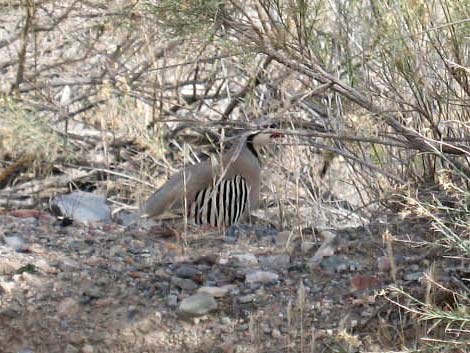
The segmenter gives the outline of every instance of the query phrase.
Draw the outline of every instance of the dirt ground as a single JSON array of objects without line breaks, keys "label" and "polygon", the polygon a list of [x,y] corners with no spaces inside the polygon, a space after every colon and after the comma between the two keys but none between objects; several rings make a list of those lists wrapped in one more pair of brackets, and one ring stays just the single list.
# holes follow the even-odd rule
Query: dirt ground
[{"label": "dirt ground", "polygon": [[[126,230],[115,224],[69,225],[65,227],[49,214],[39,211],[13,211],[1,213],[0,222],[3,243],[0,247],[0,351],[5,353],[28,352],[41,353],[68,352],[328,352],[332,351],[351,352],[394,350],[421,344],[418,338],[426,336],[426,328],[390,301],[400,299],[389,292],[388,286],[394,284],[417,296],[424,296],[423,277],[433,260],[433,253],[426,254],[401,240],[418,241],[428,229],[425,223],[398,221],[387,226],[372,223],[367,227],[327,232],[332,238],[305,233],[300,236],[290,231],[257,236],[249,231],[235,237],[212,233],[187,234],[185,246],[176,237],[163,234],[159,228]],[[229,289],[215,296],[218,308],[199,317],[183,315],[178,308],[182,300],[195,293],[202,285]],[[262,278],[248,281],[249,273],[263,271],[274,276],[267,280]]]}]

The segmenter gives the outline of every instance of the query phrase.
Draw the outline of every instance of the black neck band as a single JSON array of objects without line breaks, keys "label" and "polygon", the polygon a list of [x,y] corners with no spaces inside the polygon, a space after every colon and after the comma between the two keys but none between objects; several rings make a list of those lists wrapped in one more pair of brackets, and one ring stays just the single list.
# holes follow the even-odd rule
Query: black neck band
[{"label": "black neck band", "polygon": [[253,140],[256,135],[257,134],[253,134],[248,136],[246,141],[246,145],[248,149],[255,157],[259,162],[259,156],[257,151],[255,147],[254,146]]}]

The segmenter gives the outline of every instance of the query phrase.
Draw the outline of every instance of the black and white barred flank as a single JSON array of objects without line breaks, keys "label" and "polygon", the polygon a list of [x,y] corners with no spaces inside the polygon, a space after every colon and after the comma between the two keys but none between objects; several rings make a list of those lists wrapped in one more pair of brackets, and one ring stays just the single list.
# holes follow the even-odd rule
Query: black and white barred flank
[{"label": "black and white barred flank", "polygon": [[215,227],[226,226],[237,224],[248,207],[249,191],[249,187],[244,177],[238,175],[231,179],[222,180],[218,185],[208,187],[199,191],[196,195],[190,207],[189,214],[189,220],[199,225],[210,225]]}]

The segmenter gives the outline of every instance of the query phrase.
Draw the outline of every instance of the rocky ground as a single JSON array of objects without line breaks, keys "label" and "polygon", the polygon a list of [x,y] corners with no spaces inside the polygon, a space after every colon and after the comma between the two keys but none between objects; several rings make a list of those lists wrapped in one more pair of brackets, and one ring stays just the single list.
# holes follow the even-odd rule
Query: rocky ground
[{"label": "rocky ground", "polygon": [[413,345],[420,329],[426,329],[385,297],[391,283],[400,286],[417,296],[423,296],[422,276],[429,268],[433,255],[396,240],[419,241],[428,228],[422,223],[392,223],[387,227],[375,223],[365,228],[299,234],[295,231],[279,232],[263,228],[241,227],[226,234],[193,232],[180,236],[158,227],[126,229],[116,224],[68,224],[59,222],[47,212],[29,211],[3,211],[0,216],[0,352],[10,353],[99,352],[340,352],[380,351]]}]

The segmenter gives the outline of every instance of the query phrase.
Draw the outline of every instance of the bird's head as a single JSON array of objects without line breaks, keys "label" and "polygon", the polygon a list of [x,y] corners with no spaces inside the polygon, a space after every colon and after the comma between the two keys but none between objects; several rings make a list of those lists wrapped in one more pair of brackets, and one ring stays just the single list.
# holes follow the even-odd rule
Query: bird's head
[{"label": "bird's head", "polygon": [[274,139],[282,137],[282,134],[273,130],[279,127],[275,124],[265,124],[260,126],[260,128],[251,134],[247,138],[247,142],[252,144],[258,146],[266,145],[272,143]]},{"label": "bird's head", "polygon": [[259,161],[259,155],[258,150],[263,146],[271,144],[273,140],[277,138],[282,137],[282,134],[278,132],[272,130],[271,126],[264,128],[256,131],[247,136],[246,143],[248,148],[255,156]]}]

